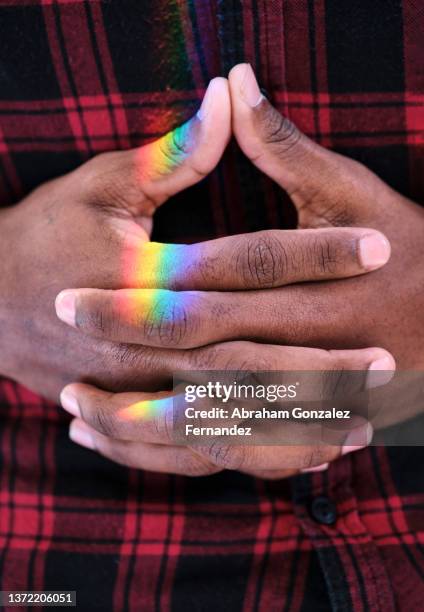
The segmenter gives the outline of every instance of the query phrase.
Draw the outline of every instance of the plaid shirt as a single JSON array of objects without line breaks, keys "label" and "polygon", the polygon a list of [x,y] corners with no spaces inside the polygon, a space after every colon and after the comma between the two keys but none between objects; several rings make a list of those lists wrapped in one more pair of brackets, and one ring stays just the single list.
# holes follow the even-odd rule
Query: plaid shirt
[{"label": "plaid shirt", "polygon": [[[272,483],[231,472],[195,479],[126,470],[68,441],[68,417],[60,410],[9,380],[0,381],[0,559],[1,589],[75,589],[81,610],[226,610],[361,611],[424,610],[424,505],[423,448],[374,448],[338,459],[327,472]],[[6,206],[17,201],[34,186],[69,171],[100,151],[128,148],[148,142],[185,120],[197,107],[208,81],[241,61],[251,61],[272,101],[316,141],[364,162],[390,184],[414,200],[424,202],[424,9],[417,0],[110,0],[0,0],[0,203]],[[155,239],[163,241],[189,241],[274,227],[292,227],[296,219],[287,198],[249,164],[232,144],[216,171],[207,179],[180,196],[157,213]]]}]

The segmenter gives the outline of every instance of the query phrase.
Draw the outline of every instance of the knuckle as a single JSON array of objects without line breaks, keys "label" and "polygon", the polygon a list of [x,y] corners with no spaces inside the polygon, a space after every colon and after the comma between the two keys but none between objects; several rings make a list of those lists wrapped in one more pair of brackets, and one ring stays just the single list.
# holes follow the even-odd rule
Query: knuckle
[{"label": "knuckle", "polygon": [[131,390],[138,391],[140,388],[139,383],[145,373],[153,370],[150,365],[148,354],[150,351],[145,347],[135,347],[131,345],[122,343],[107,343],[103,350],[103,356],[102,363],[109,373],[109,376],[113,383],[112,387],[115,392],[122,392]]},{"label": "knuckle", "polygon": [[320,238],[322,239],[315,240],[312,246],[311,253],[312,260],[311,262],[313,271],[318,274],[333,275],[336,273],[340,263],[340,256],[339,249],[335,242],[328,238]]},{"label": "knuckle", "polygon": [[286,250],[279,240],[270,234],[265,233],[247,240],[238,251],[235,261],[237,274],[241,275],[244,281],[255,288],[265,288],[275,286],[287,273],[289,266],[289,258]]},{"label": "knuckle", "polygon": [[99,403],[92,412],[90,422],[91,426],[99,432],[108,437],[114,438],[119,437],[119,425],[113,412],[104,405]]},{"label": "knuckle", "polygon": [[110,336],[113,332],[118,323],[115,317],[112,317],[110,311],[106,306],[98,304],[92,304],[87,307],[79,308],[76,309],[75,322],[76,327],[99,336]]},{"label": "knuckle", "polygon": [[[153,347],[121,343],[101,342],[100,355],[102,371],[107,371],[109,376],[106,382],[103,378],[102,386],[116,392],[135,391],[139,392],[141,387],[144,391],[156,391],[163,388],[164,381],[170,382],[176,366],[176,358]],[[184,359],[180,366],[185,366]]]},{"label": "knuckle", "polygon": [[189,155],[190,151],[190,144],[183,125],[181,127],[173,130],[167,134],[160,140],[157,142],[161,153],[165,159],[174,165],[179,165],[183,159]]},{"label": "knuckle", "polygon": [[294,147],[297,145],[302,137],[301,133],[291,121],[286,117],[282,115],[273,107],[270,104],[265,106],[262,124],[262,136],[264,143],[276,147],[278,154],[285,155]]},{"label": "knuckle", "polygon": [[330,447],[323,445],[313,445],[315,446],[307,447],[300,457],[298,468],[301,469],[306,469],[314,467],[326,463],[330,460],[334,458],[331,454]]},{"label": "knuckle", "polygon": [[228,444],[218,440],[219,441],[213,441],[208,445],[201,449],[202,454],[216,466],[227,469],[236,470],[240,470],[245,462],[245,451],[244,447]]},{"label": "knuckle", "polygon": [[352,402],[353,399],[352,394],[360,390],[366,377],[366,371],[356,370],[350,370],[348,364],[342,362],[340,359],[336,359],[333,363],[323,374],[323,386],[322,386],[324,397],[331,398],[331,399],[343,397],[349,398]]},{"label": "knuckle", "polygon": [[214,464],[202,457],[188,451],[186,452],[176,452],[175,457],[175,471],[186,476],[197,477],[209,475],[213,474],[220,470]]},{"label": "knuckle", "polygon": [[160,346],[173,347],[190,348],[190,339],[193,335],[195,326],[193,318],[189,318],[187,309],[183,304],[179,303],[175,300],[162,299],[157,301],[147,314],[143,324],[143,331],[146,339],[157,341]]},{"label": "knuckle", "polygon": [[170,166],[174,168],[180,166],[187,161],[190,168],[199,178],[205,177],[210,171],[208,164],[204,165],[198,163],[193,165],[193,160],[190,160],[190,156],[193,150],[193,140],[190,134],[193,126],[192,119],[184,124],[176,128],[157,141],[156,146],[158,147],[159,155],[164,158],[166,167]]},{"label": "knuckle", "polygon": [[138,367],[140,364],[140,355],[138,350],[134,349],[134,347],[128,344],[122,343],[116,343],[108,347],[107,356],[113,364],[119,367],[124,366],[132,368]]},{"label": "knuckle", "polygon": [[274,370],[276,366],[281,367],[281,361],[280,355],[266,347],[247,341],[235,341],[205,347],[192,351],[190,355],[190,368],[198,370],[213,370],[217,369],[226,371],[231,370],[235,373],[249,371],[263,371]]},{"label": "knuckle", "polygon": [[225,364],[227,359],[227,349],[222,345],[212,345],[196,349],[190,352],[189,360],[190,368],[196,370],[209,370],[225,368]]},{"label": "knuckle", "polygon": [[267,352],[267,350],[257,345],[256,348],[246,346],[243,352],[237,352],[237,348],[233,351],[232,355],[230,354],[227,359],[227,369],[235,370],[235,373],[249,371],[262,371],[273,370],[275,367],[275,362]]}]

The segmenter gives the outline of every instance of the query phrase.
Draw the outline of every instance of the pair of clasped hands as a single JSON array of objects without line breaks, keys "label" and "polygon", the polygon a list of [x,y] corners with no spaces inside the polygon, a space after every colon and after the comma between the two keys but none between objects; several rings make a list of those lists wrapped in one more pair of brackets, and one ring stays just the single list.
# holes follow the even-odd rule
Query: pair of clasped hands
[{"label": "pair of clasped hands", "polygon": [[[363,419],[340,439],[340,444],[237,446],[222,441],[190,447],[173,443],[168,411],[159,409],[174,370],[334,370],[393,371],[396,365],[417,370],[424,362],[421,280],[424,257],[424,214],[420,207],[394,191],[361,164],[316,145],[285,118],[262,96],[251,65],[241,64],[233,68],[228,77],[211,80],[199,112],[180,129],[136,150],[100,154],[69,174],[40,186],[20,203],[1,212],[3,260],[11,262],[2,278],[0,372],[53,400],[60,395],[62,407],[74,416],[70,429],[71,440],[124,465],[157,472],[204,476],[228,468],[264,478],[281,478],[303,471],[326,469],[329,462],[369,444],[373,428]],[[164,248],[149,241],[154,211],[169,198],[197,182],[214,170],[232,134],[249,160],[287,192],[298,210],[299,230],[271,230],[172,247],[178,266],[160,266],[154,275],[142,267]],[[125,409],[140,402],[149,402],[151,418],[124,418]]]}]

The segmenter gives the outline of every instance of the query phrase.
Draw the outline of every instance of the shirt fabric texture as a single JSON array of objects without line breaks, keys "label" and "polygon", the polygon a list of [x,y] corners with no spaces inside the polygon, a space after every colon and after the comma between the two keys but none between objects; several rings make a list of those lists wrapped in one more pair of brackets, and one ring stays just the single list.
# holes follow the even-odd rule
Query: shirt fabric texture
[{"label": "shirt fabric texture", "polygon": [[[343,611],[422,611],[424,598],[424,485],[422,448],[371,448],[336,460],[328,471],[269,483],[230,471],[196,479],[128,470],[68,441],[68,414],[13,382],[0,380],[0,573],[2,590],[77,590],[78,609],[120,610]],[[271,101],[315,141],[364,163],[397,190],[424,204],[424,6],[417,0],[191,0],[3,0],[0,4],[0,205],[11,206],[38,184],[72,170],[97,153],[143,145],[188,119],[197,109],[210,78],[228,73],[235,63],[250,61]],[[296,227],[294,210],[285,194],[251,165],[232,142],[216,170],[207,179],[169,201],[157,214],[153,239],[166,242],[188,242],[270,228]]]}]

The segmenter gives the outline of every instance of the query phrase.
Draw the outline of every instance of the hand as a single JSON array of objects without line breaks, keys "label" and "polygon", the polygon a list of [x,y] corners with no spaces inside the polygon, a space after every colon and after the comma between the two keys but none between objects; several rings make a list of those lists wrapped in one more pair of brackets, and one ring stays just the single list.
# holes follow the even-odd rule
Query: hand
[{"label": "hand", "polygon": [[[328,348],[382,346],[392,352],[400,368],[421,369],[424,365],[424,317],[422,313],[421,280],[424,275],[424,210],[394,191],[361,164],[320,147],[302,134],[261,95],[251,68],[240,64],[231,71],[229,78],[232,101],[233,129],[241,148],[252,161],[289,193],[299,212],[299,228],[329,228],[347,225],[379,229],[389,238],[393,254],[388,265],[374,273],[329,283],[312,283],[280,288],[282,278],[297,276],[307,262],[314,266],[315,272],[302,280],[321,280],[335,272],[334,278],[339,277],[340,247],[331,242],[317,241],[316,249],[308,252],[287,246],[278,236],[293,236],[285,232],[264,232],[258,237],[252,236],[248,265],[239,276],[242,284],[256,285],[262,291],[192,294],[186,300],[182,294],[168,295],[168,302],[175,304],[174,319],[168,316],[166,325],[173,330],[172,337],[155,326],[148,309],[134,309],[127,315],[123,314],[119,302],[125,302],[125,294],[90,292],[79,293],[76,300],[77,324],[82,330],[97,334],[90,322],[91,317],[102,318],[106,327],[99,333],[115,340],[133,338],[144,344],[167,347],[171,338],[173,346],[193,347],[210,342],[244,338],[285,344]],[[365,256],[371,269],[387,262],[388,243],[375,237],[368,243],[364,242],[359,249]],[[228,270],[236,270],[239,254],[235,243],[232,257],[228,254]],[[131,293],[127,297],[144,302],[146,294]]]},{"label": "hand", "polygon": [[[289,289],[253,292],[243,294],[190,292],[186,295],[179,293],[156,294],[159,299],[154,308],[149,308],[153,295],[148,291],[103,292],[96,290],[84,290],[65,292],[58,301],[59,314],[61,301],[64,297],[72,306],[67,322],[93,335],[114,340],[136,341],[157,346],[191,347],[210,341],[218,334],[221,339],[236,337],[249,337],[253,327],[258,338],[275,336],[277,323],[277,335],[288,331],[281,329],[281,321],[270,315],[272,309],[279,313],[278,302]],[[266,232],[239,238],[244,253],[247,238],[249,258],[243,257],[244,264],[240,269],[237,244],[218,241],[209,244],[208,271],[214,271],[215,289],[237,289],[274,287],[298,280],[321,280],[325,278],[339,278],[340,255],[347,246],[342,240],[337,247],[333,240],[320,240],[321,234],[315,230],[312,237],[317,239],[316,249],[309,248],[305,258],[305,250],[294,247],[297,233],[281,232]],[[152,441],[133,428],[133,435],[141,439],[128,442],[121,430],[122,424],[117,423],[113,402],[120,402],[121,408],[129,402],[140,401],[135,397],[107,397],[100,391],[80,386],[77,391],[83,404],[85,396],[97,397],[96,406],[86,418],[91,425],[97,425],[99,431],[84,424],[81,418],[74,422],[72,429],[74,439],[122,463],[156,471],[177,470],[175,453],[184,458],[184,468],[177,471],[184,473],[216,469],[216,463],[190,468],[194,451],[173,446],[162,455],[158,447],[150,453]],[[287,467],[287,448],[262,447],[221,452],[219,445],[214,445],[213,450],[219,459],[225,456],[225,467],[232,467],[269,477],[280,477],[290,475],[301,465],[314,465],[317,461],[309,461],[310,449],[297,449],[296,461]],[[366,248],[355,248],[361,262],[367,259],[367,269],[377,268],[387,261],[389,254],[388,243],[375,235]],[[393,368],[393,361],[389,355],[383,353],[377,367],[389,370]],[[288,299],[283,301],[284,305],[292,316],[297,315],[298,303],[294,302],[289,309]],[[262,311],[263,299],[266,304],[266,322],[256,315]],[[303,273],[305,263],[313,266],[314,272]],[[179,290],[190,288],[190,282],[173,287]],[[147,288],[152,282],[147,274],[142,284]],[[154,438],[153,444],[166,443],[166,439]],[[260,359],[259,354],[252,367],[259,368]],[[190,251],[186,250],[180,259],[189,258]],[[330,459],[335,456],[334,449],[325,456]],[[103,424],[113,419],[113,428]],[[101,327],[92,324],[97,320],[103,321]],[[198,288],[196,276],[191,288]],[[323,293],[321,285],[316,285],[316,291]],[[305,290],[299,286],[289,291]],[[211,452],[210,447],[206,452],[206,460]],[[243,455],[234,458],[236,452]],[[371,234],[365,230],[364,237]],[[280,359],[280,368],[285,369]],[[75,415],[83,416],[76,410]],[[159,309],[161,316],[155,315]]]},{"label": "hand", "polygon": [[[218,287],[237,284],[236,271],[223,276],[228,264],[224,259],[214,268],[221,242],[189,247],[154,244],[149,242],[153,211],[169,196],[197,181],[215,166],[225,148],[230,132],[230,104],[227,80],[219,78],[212,83],[202,108],[202,121],[197,117],[154,143],[132,151],[100,155],[66,176],[41,186],[15,207],[3,211],[0,216],[2,259],[8,263],[0,281],[0,317],[4,324],[0,328],[0,372],[51,399],[56,399],[64,385],[75,380],[90,382],[111,390],[151,389],[166,388],[175,369],[193,369],[199,362],[213,363],[212,349],[189,351],[154,350],[133,344],[112,343],[104,336],[100,339],[88,339],[56,319],[52,305],[57,292],[67,286],[93,286],[107,288],[147,286],[164,287]],[[340,253],[340,266],[331,275],[361,274],[369,268],[357,255],[357,244],[364,231],[325,230],[317,240],[308,235],[288,237],[286,245],[303,250],[309,263],[299,274],[279,280],[286,283],[312,277],[314,253],[321,243],[331,241]],[[245,238],[234,238],[240,251],[240,265],[245,266],[249,243]],[[101,328],[103,318],[93,315],[89,323]],[[177,265],[176,251],[185,256],[181,266]],[[232,252],[232,244],[226,243],[225,252]]]},{"label": "hand", "polygon": [[[319,432],[316,425],[295,424],[289,421],[283,422],[278,437],[280,445],[237,445],[227,438],[200,439],[199,444],[191,447],[176,444],[175,420],[185,407],[173,393],[109,393],[84,384],[71,384],[62,391],[61,400],[63,407],[75,417],[71,425],[70,436],[77,443],[123,465],[151,471],[197,476],[211,474],[224,469],[233,469],[264,478],[280,478],[290,476],[299,470],[310,471],[326,468],[328,463],[341,455],[355,451],[367,445],[372,438],[372,427],[362,418],[354,416],[343,429],[334,429],[334,423],[326,423]],[[221,370],[248,369],[321,371],[325,388],[329,388],[329,372],[349,370],[367,370],[373,362],[386,358],[387,354],[379,349],[368,349],[357,351],[327,351],[303,348],[282,347],[246,342],[230,342],[214,348],[214,359],[208,369]],[[194,421],[194,425],[212,425],[217,423]],[[199,362],[199,370],[206,365]],[[327,393],[334,396],[330,388]],[[226,420],[225,425],[234,424]]]},{"label": "hand", "polygon": [[[317,231],[310,234],[316,248],[296,248],[296,242],[303,234],[276,231],[236,238],[242,247],[232,240],[214,241],[208,244],[207,268],[215,282],[211,287],[202,281],[202,266],[197,263],[189,267],[200,271],[199,278],[173,286],[180,292],[118,291],[80,290],[62,293],[57,302],[58,312],[62,316],[61,303],[65,299],[71,307],[64,319],[89,334],[118,341],[141,342],[155,346],[194,346],[211,341],[215,334],[239,335],[249,337],[251,326],[255,324],[260,338],[266,324],[274,335],[276,320],[269,319],[263,326],[257,314],[264,298],[273,307],[286,289],[279,291],[242,294],[189,292],[186,296],[180,291],[188,288],[237,289],[274,287],[291,282],[341,277],[340,262],[344,260],[347,242],[342,239],[338,243]],[[294,473],[303,466],[326,463],[340,454],[340,448],[312,449],[308,447],[228,447],[216,444],[203,449],[199,465],[199,451],[175,446],[156,420],[125,423],[119,416],[129,405],[142,401],[155,402],[152,397],[144,395],[105,395],[102,391],[80,385],[67,388],[62,397],[63,405],[78,418],[72,425],[71,435],[75,441],[123,464],[150,470],[194,474],[211,473],[221,467],[229,467],[257,475],[280,478]],[[354,249],[362,265],[369,270],[382,266],[389,257],[388,242],[365,229],[362,237],[369,236],[370,241],[362,247],[357,243]],[[388,370],[393,368],[393,359],[381,352],[377,367]],[[179,259],[192,262],[196,251],[182,246]],[[145,287],[153,285],[147,273],[138,283]],[[252,370],[262,366],[258,347]],[[277,367],[284,369],[283,361],[280,357]],[[102,320],[101,328],[92,322]],[[295,302],[291,310],[293,314],[298,306]],[[301,358],[303,368],[308,362]],[[250,301],[244,309],[245,299]],[[157,301],[151,308],[152,299]]]},{"label": "hand", "polygon": [[424,270],[424,209],[392,189],[364,166],[357,162],[320,147],[303,134],[262,96],[251,68],[245,64],[234,68],[229,76],[233,113],[233,129],[240,147],[256,166],[278,183],[289,195],[297,208],[300,228],[314,228],[348,226],[365,226],[381,230],[391,242],[392,254],[389,264],[374,274],[329,284],[312,284],[286,289],[272,299],[263,299],[261,328],[252,328],[252,336],[266,339],[271,335],[280,342],[336,348],[342,346],[357,347],[373,345],[383,346],[393,354],[400,369],[422,369],[424,365],[424,322],[421,287]]},{"label": "hand", "polygon": [[[112,389],[153,387],[175,368],[176,359],[169,353],[84,338],[56,318],[53,305],[55,296],[63,287],[90,286],[109,288],[137,286],[134,276],[137,266],[131,263],[132,255],[137,252],[133,245],[148,245],[154,211],[170,196],[196,182],[213,169],[220,158],[230,136],[230,104],[227,80],[215,79],[211,84],[201,110],[201,114],[159,140],[139,149],[99,155],[66,176],[42,185],[16,206],[0,212],[1,241],[0,250],[3,268],[0,284],[0,372],[49,398],[56,399],[63,385],[73,380],[88,380]],[[184,270],[176,271],[173,281],[177,283]],[[194,357],[186,355],[187,362]]]}]

